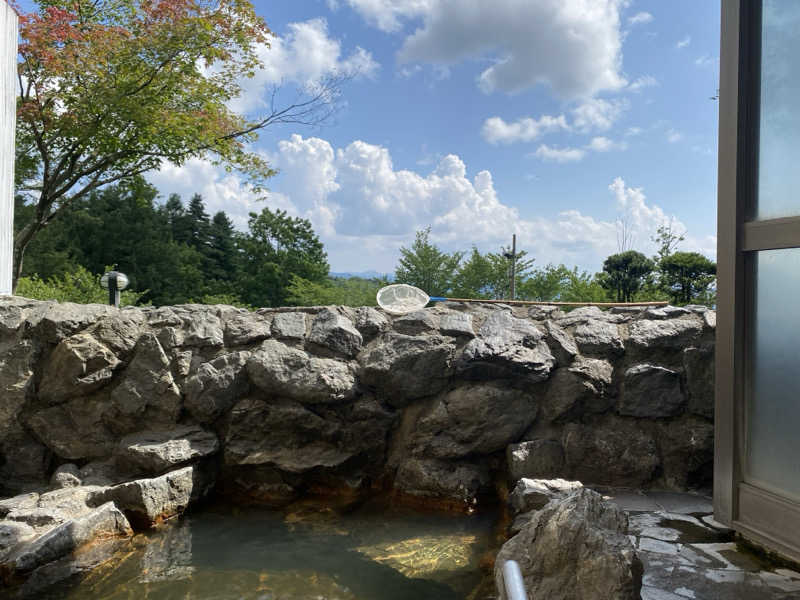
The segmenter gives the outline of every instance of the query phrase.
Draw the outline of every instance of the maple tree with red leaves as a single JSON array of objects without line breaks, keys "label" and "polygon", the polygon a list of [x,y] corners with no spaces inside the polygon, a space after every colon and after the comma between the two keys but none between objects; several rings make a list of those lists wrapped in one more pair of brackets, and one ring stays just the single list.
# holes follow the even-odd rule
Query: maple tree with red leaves
[{"label": "maple tree with red leaves", "polygon": [[274,92],[265,114],[250,118],[229,109],[230,102],[241,93],[241,78],[252,77],[261,64],[257,51],[273,34],[248,0],[41,0],[37,12],[20,14],[19,79],[16,138],[17,190],[36,206],[33,219],[16,232],[14,246],[14,288],[20,275],[25,249],[34,237],[68,207],[71,202],[101,187],[158,168],[166,162],[178,165],[193,157],[208,157],[227,168],[243,173],[252,187],[259,191],[274,172],[260,155],[248,149],[260,130],[275,123],[318,123],[332,112],[341,81],[333,77],[298,95],[286,106],[276,108]]}]

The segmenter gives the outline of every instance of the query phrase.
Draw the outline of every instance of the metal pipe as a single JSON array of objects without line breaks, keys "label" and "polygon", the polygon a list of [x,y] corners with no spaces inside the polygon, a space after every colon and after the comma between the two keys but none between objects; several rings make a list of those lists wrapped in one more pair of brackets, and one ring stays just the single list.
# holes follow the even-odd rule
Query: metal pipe
[{"label": "metal pipe", "polygon": [[525,589],[523,577],[518,562],[513,560],[507,560],[503,565],[503,581],[507,600],[528,600],[528,596]]}]

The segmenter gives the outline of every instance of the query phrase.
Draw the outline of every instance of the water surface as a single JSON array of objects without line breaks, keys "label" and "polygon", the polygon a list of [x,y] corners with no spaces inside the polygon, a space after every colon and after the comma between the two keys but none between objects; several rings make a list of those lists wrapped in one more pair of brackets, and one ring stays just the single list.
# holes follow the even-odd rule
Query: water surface
[{"label": "water surface", "polygon": [[75,600],[167,599],[350,600],[477,600],[492,597],[492,585],[478,563],[489,556],[493,519],[486,515],[458,516],[412,512],[375,503],[347,513],[301,503],[283,512],[215,505],[154,533],[138,536],[105,565],[89,573],[80,583],[59,584],[39,597]]}]

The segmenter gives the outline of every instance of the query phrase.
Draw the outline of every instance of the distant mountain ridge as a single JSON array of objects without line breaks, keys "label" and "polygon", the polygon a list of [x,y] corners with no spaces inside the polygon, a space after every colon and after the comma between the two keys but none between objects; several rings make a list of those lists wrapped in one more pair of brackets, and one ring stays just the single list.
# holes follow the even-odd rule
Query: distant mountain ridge
[{"label": "distant mountain ridge", "polygon": [[392,282],[394,279],[394,273],[382,273],[372,270],[368,271],[356,272],[331,272],[328,274],[332,277],[347,278],[347,279],[357,277],[367,279],[379,279],[385,277]]}]

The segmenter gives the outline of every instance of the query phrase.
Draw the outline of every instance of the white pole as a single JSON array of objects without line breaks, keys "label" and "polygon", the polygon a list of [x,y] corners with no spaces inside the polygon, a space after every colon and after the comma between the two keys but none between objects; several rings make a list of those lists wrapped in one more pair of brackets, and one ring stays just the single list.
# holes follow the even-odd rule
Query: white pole
[{"label": "white pole", "polygon": [[10,294],[12,285],[13,249],[14,174],[16,97],[18,17],[16,13],[5,0],[0,0],[0,294]]}]

